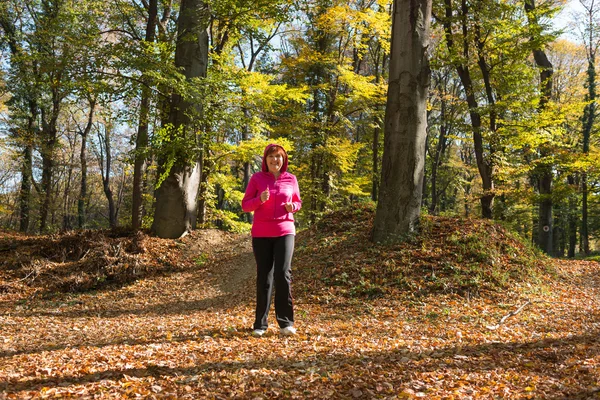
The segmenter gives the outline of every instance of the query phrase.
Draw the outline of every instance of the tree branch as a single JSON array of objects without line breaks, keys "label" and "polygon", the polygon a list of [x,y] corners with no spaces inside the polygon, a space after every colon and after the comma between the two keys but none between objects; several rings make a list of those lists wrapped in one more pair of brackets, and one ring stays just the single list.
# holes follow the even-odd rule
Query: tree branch
[{"label": "tree branch", "polygon": [[495,325],[490,325],[486,326],[487,328],[491,330],[495,330],[497,329],[509,318],[520,313],[527,305],[531,304],[531,301],[528,300],[516,310],[509,313],[501,318],[501,320]]}]

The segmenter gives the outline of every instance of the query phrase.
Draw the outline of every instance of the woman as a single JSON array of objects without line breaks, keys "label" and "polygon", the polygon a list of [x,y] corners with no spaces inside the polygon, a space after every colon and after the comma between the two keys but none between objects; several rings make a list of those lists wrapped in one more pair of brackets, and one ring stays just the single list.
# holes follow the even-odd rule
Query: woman
[{"label": "woman", "polygon": [[267,318],[270,305],[273,282],[275,282],[275,306],[276,318],[282,335],[293,335],[297,332],[294,327],[293,302],[291,291],[291,263],[294,247],[295,228],[293,214],[301,208],[301,201],[296,177],[287,171],[288,161],[287,153],[281,145],[270,144],[265,148],[262,163],[262,170],[252,175],[242,201],[242,207],[245,212],[254,212],[251,234],[253,250],[257,266],[257,292],[255,321],[253,327],[253,336],[264,336],[268,326]]}]

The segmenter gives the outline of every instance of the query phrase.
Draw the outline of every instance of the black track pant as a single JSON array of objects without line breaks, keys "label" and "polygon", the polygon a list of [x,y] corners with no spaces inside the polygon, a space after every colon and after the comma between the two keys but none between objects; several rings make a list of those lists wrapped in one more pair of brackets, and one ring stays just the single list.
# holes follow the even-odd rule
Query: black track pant
[{"label": "black track pant", "polygon": [[254,325],[254,329],[267,329],[268,323],[267,319],[270,306],[273,283],[275,281],[275,306],[276,318],[280,328],[293,325],[294,318],[293,313],[293,300],[291,292],[291,263],[294,247],[294,235],[287,235],[282,237],[252,238],[252,244],[257,266],[257,291],[256,314]]}]

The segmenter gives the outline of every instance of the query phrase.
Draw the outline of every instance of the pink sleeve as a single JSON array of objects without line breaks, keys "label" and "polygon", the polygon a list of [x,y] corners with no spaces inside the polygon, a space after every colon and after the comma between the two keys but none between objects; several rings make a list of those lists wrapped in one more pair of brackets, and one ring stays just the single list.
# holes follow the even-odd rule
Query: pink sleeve
[{"label": "pink sleeve", "polygon": [[250,180],[245,192],[245,194],[242,200],[242,208],[244,212],[252,212],[256,210],[262,203],[260,197],[260,195],[256,186],[256,181],[253,176]]},{"label": "pink sleeve", "polygon": [[292,196],[292,212],[296,212],[300,210],[301,209],[302,201],[300,197],[300,193],[298,183],[296,178],[294,176],[294,190]]}]

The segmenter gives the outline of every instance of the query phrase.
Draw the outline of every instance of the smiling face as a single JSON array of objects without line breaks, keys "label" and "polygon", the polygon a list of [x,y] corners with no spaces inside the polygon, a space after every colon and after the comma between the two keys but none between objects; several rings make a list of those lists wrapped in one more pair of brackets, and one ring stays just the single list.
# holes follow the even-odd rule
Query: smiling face
[{"label": "smiling face", "polygon": [[267,155],[266,159],[266,163],[268,168],[268,171],[272,173],[277,176],[279,175],[284,162],[285,153],[282,149],[278,147],[274,147]]}]

